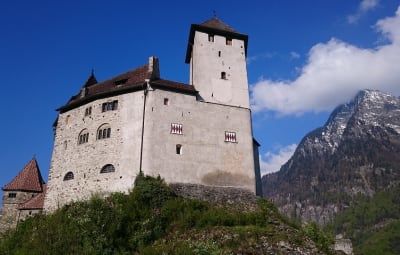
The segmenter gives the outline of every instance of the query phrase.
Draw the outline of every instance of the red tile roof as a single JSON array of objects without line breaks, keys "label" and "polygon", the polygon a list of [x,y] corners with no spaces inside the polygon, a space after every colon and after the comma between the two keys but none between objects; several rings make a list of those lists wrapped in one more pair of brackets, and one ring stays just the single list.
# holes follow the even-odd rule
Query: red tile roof
[{"label": "red tile roof", "polygon": [[22,191],[41,192],[43,191],[43,187],[44,182],[39,169],[36,159],[33,159],[27,163],[27,164],[18,174],[13,180],[2,188],[5,191]]},{"label": "red tile roof", "polygon": [[76,107],[78,107],[94,100],[105,98],[110,96],[122,94],[140,90],[144,90],[146,81],[148,78],[152,86],[179,92],[194,94],[197,92],[193,86],[182,83],[160,79],[157,66],[156,70],[152,69],[149,64],[147,64],[114,77],[105,81],[94,84],[90,84],[95,80],[93,73],[84,85],[79,93],[71,98],[68,103],[56,110],[61,112],[65,112]]},{"label": "red tile roof", "polygon": [[20,210],[39,209],[43,209],[46,190],[46,185],[43,185],[43,191],[44,192],[40,193],[31,199],[25,202],[18,205],[18,209]]}]

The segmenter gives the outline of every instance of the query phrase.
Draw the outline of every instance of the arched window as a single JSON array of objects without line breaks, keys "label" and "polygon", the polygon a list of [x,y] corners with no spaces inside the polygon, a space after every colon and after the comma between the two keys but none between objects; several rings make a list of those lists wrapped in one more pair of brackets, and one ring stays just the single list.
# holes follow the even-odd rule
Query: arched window
[{"label": "arched window", "polygon": [[74,179],[74,175],[73,172],[69,171],[71,172],[66,173],[63,180],[65,181],[72,180]]},{"label": "arched window", "polygon": [[88,142],[89,134],[88,130],[86,129],[85,129],[81,131],[78,137],[78,144],[88,143],[86,142]]},{"label": "arched window", "polygon": [[104,166],[103,166],[100,172],[101,173],[106,173],[115,172],[115,168],[112,164],[108,164]]},{"label": "arched window", "polygon": [[103,139],[110,138],[111,134],[111,128],[109,124],[104,124],[100,126],[97,132],[97,138],[98,140]]}]

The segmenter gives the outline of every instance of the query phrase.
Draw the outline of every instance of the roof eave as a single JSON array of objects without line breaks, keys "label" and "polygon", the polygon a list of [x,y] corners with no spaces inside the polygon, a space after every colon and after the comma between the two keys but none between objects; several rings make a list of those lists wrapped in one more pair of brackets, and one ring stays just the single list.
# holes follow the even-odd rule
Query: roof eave
[{"label": "roof eave", "polygon": [[190,30],[188,44],[185,61],[185,63],[190,63],[192,48],[194,40],[194,35],[196,30],[197,31],[207,33],[211,33],[215,35],[219,35],[242,40],[244,41],[245,51],[245,56],[247,56],[248,35],[243,34],[235,32],[223,30],[218,29],[200,25],[198,24],[192,24]]}]

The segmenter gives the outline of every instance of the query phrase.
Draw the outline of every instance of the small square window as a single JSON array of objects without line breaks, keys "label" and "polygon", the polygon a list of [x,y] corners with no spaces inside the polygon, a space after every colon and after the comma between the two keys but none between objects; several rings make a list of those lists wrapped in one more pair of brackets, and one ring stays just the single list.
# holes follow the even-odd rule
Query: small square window
[{"label": "small square window", "polygon": [[226,38],[226,45],[227,45],[231,46],[232,44],[232,39],[230,38]]},{"label": "small square window", "polygon": [[214,42],[214,35],[209,34],[208,37],[209,42]]},{"label": "small square window", "polygon": [[236,132],[225,131],[225,142],[227,142],[236,143],[237,141]]},{"label": "small square window", "polygon": [[169,105],[169,99],[168,98],[164,98],[164,105]]},{"label": "small square window", "polygon": [[221,72],[221,79],[226,79],[226,72]]},{"label": "small square window", "polygon": [[172,123],[171,125],[171,129],[170,133],[173,134],[178,134],[182,135],[183,133],[183,128],[182,124],[180,124]]}]

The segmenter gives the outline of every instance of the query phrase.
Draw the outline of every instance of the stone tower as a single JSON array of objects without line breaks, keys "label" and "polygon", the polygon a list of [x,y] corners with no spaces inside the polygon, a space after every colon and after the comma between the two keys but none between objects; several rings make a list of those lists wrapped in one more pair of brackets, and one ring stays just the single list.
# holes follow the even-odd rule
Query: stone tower
[{"label": "stone tower", "polygon": [[249,108],[249,98],[247,74],[246,63],[246,57],[248,36],[237,32],[217,18],[213,18],[201,24],[193,24],[190,31],[189,40],[186,56],[186,63],[190,63],[190,84],[193,84],[199,92],[201,99],[207,102],[219,103],[227,105]]},{"label": "stone tower", "polygon": [[19,221],[24,219],[28,216],[42,211],[44,202],[45,184],[42,178],[36,159],[31,159],[17,175],[15,178],[2,188],[3,192],[2,205],[2,215],[0,219],[0,230],[4,230],[10,228],[15,227]]}]

